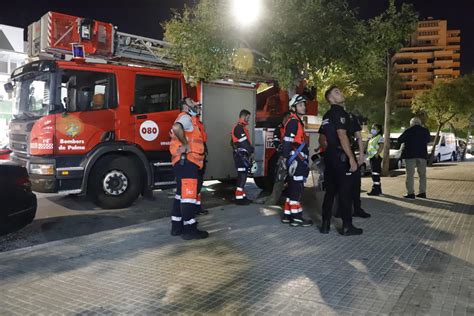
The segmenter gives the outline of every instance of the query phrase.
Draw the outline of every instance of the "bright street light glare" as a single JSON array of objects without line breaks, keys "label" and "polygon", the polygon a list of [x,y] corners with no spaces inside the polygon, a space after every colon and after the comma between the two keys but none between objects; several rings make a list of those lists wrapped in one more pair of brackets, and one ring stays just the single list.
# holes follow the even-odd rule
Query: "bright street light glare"
[{"label": "bright street light glare", "polygon": [[232,11],[238,22],[243,26],[247,26],[253,24],[258,18],[261,12],[261,0],[233,0],[232,5]]}]

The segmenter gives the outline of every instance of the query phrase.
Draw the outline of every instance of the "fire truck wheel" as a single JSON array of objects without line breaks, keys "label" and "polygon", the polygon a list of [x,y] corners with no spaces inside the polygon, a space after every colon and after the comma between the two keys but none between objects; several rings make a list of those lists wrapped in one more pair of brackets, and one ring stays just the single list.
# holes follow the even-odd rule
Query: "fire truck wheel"
[{"label": "fire truck wheel", "polygon": [[274,154],[271,158],[268,163],[268,173],[266,176],[262,177],[256,177],[255,176],[254,181],[257,186],[264,191],[268,192],[272,192],[275,182],[277,166],[278,159],[278,155]]},{"label": "fire truck wheel", "polygon": [[133,158],[122,156],[113,155],[104,157],[98,161],[92,170],[89,180],[89,187],[88,191],[94,202],[100,207],[108,209],[124,208],[130,206],[138,197],[142,191],[143,181],[139,166]]}]

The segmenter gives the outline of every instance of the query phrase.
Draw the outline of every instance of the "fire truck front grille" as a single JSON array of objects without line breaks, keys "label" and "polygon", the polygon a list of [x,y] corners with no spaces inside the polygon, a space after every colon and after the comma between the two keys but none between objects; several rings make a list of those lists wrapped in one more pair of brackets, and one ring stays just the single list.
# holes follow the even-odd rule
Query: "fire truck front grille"
[{"label": "fire truck front grille", "polygon": [[12,133],[11,135],[10,133],[10,149],[15,153],[19,153],[24,155],[28,155],[28,135],[22,134],[16,134]]},{"label": "fire truck front grille", "polygon": [[21,142],[26,142],[27,140],[27,135],[19,134],[12,134],[11,133],[10,138],[12,141]]}]

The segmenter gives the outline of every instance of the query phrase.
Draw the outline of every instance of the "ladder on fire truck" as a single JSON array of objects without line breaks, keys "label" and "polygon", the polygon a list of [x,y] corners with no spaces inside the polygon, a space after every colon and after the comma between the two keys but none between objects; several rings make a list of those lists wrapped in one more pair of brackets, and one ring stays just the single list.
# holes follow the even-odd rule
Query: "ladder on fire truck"
[{"label": "ladder on fire truck", "polygon": [[[155,68],[177,70],[181,67],[166,53],[171,44],[164,41],[117,31],[117,27],[110,23],[53,12],[48,12],[37,21],[28,26],[28,54],[31,59],[60,59],[71,60],[72,56],[72,44],[83,46],[86,59],[92,62],[112,63],[130,66],[144,66]],[[245,74],[231,73],[222,79],[230,79],[247,83],[259,81],[274,81],[273,75],[267,74]],[[262,58],[266,64],[266,57],[259,52],[252,49],[247,49],[255,56]]]},{"label": "ladder on fire truck", "polygon": [[164,41],[117,31],[116,27],[109,23],[53,12],[48,12],[38,21],[31,24],[28,29],[28,54],[30,58],[57,58],[68,59],[72,58],[72,50],[71,43],[84,46],[85,57],[95,61],[108,63],[145,65],[152,67],[177,69],[178,65],[167,55],[166,49],[171,45]]}]

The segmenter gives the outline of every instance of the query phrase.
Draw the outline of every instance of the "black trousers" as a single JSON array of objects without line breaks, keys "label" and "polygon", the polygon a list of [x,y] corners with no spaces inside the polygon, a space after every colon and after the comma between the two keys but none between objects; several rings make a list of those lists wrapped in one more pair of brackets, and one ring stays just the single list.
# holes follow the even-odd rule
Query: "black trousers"
[{"label": "black trousers", "polygon": [[381,169],[382,158],[378,156],[375,156],[370,159],[371,168],[373,184],[373,188],[372,189],[377,191],[381,194]]},{"label": "black trousers", "polygon": [[361,177],[360,166],[357,171],[353,173],[354,179],[354,183],[352,191],[352,196],[353,212],[356,213],[360,211],[361,209],[361,197],[360,199],[361,191]]},{"label": "black trousers", "polygon": [[198,194],[196,206],[196,212],[198,212],[202,210],[201,197],[201,192],[203,184],[203,180],[206,168],[207,163],[205,159],[204,161],[203,168],[198,170],[198,190],[197,192]]},{"label": "black trousers", "polygon": [[249,159],[247,154],[241,152],[239,153],[235,151],[233,156],[234,158],[235,167],[237,171],[237,182],[236,184],[237,188],[244,190],[250,166],[249,163]]},{"label": "black trousers", "polygon": [[177,189],[171,213],[171,218],[173,227],[192,225],[196,224],[195,216],[196,212],[196,205],[198,181],[198,175],[199,169],[197,165],[185,159],[184,164],[177,163],[173,168],[173,169],[177,183]]},{"label": "black trousers", "polygon": [[325,187],[326,191],[322,207],[322,217],[323,221],[329,221],[331,217],[334,200],[337,195],[338,197],[338,212],[342,219],[344,227],[352,224],[352,203],[354,192],[353,188],[357,178],[356,173],[349,172],[349,162],[341,160],[342,154],[335,154],[325,153],[325,166],[326,166],[324,175],[325,179]]}]

